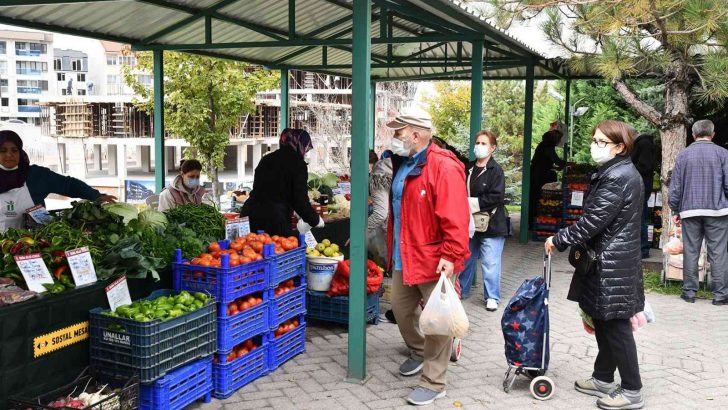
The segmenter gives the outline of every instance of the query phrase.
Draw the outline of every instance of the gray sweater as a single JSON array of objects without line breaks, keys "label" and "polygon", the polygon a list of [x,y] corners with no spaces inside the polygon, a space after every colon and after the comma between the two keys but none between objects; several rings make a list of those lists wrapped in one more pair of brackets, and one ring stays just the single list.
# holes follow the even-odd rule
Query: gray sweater
[{"label": "gray sweater", "polygon": [[728,215],[728,151],[710,141],[702,140],[693,143],[679,154],[671,178],[669,192],[669,205],[674,214],[679,214],[681,218],[687,218],[701,216],[715,217]]}]

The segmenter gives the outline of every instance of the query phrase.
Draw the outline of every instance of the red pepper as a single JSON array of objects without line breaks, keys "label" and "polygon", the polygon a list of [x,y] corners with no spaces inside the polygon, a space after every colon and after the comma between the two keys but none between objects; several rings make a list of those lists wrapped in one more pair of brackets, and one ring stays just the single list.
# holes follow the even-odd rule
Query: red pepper
[{"label": "red pepper", "polygon": [[53,275],[57,280],[60,280],[63,274],[68,268],[68,266],[66,264],[55,269]]}]

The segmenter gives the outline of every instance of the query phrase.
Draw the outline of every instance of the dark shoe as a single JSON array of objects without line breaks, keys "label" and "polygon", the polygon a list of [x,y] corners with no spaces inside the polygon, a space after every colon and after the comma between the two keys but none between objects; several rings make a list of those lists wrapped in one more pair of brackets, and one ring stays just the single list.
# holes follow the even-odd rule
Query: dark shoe
[{"label": "dark shoe", "polygon": [[685,302],[690,303],[695,303],[695,297],[687,296],[683,294],[679,297],[685,301]]},{"label": "dark shoe", "polygon": [[385,311],[385,318],[390,322],[395,324],[397,323],[392,309]]},{"label": "dark shoe", "polygon": [[409,358],[400,366],[399,370],[400,374],[404,376],[411,376],[415,375],[421,371],[424,365],[423,361]]},{"label": "dark shoe", "polygon": [[714,299],[712,302],[713,305],[718,306],[728,305],[728,299],[716,300]]},{"label": "dark shoe", "polygon": [[641,257],[643,258],[641,259],[646,259],[650,258],[650,254],[648,253],[643,253]]}]

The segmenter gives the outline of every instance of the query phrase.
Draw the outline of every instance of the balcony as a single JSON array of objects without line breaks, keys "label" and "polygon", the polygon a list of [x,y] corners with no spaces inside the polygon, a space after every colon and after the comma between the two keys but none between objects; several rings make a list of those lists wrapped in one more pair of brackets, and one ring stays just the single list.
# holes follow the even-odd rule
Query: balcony
[{"label": "balcony", "polygon": [[41,107],[40,106],[26,105],[25,106],[21,105],[19,106],[18,107],[18,112],[27,112],[32,113],[41,111]]},{"label": "balcony", "polygon": [[41,88],[35,87],[25,87],[19,86],[17,87],[17,91],[18,93],[31,94],[41,94],[42,91]]},{"label": "balcony", "polygon": [[36,76],[38,75],[42,75],[42,70],[35,69],[21,68],[16,68],[16,73],[20,75],[32,75]]},{"label": "balcony", "polygon": [[15,52],[17,56],[27,56],[38,57],[42,54],[40,50],[16,49]]}]

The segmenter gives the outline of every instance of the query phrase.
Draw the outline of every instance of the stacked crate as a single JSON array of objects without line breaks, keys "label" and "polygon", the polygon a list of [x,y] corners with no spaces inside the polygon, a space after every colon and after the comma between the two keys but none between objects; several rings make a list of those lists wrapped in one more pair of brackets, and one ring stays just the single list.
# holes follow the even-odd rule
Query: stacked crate
[{"label": "stacked crate", "polygon": [[[119,377],[138,377],[140,381],[140,408],[149,410],[180,409],[201,398],[208,402],[212,391],[211,374],[211,356],[216,346],[216,301],[211,300],[201,308],[171,319],[144,322],[108,315],[108,310],[97,308],[90,311],[90,366],[103,379],[112,380]],[[176,293],[170,290],[160,290],[152,293],[147,299],[151,300],[163,296],[169,296]]]}]

